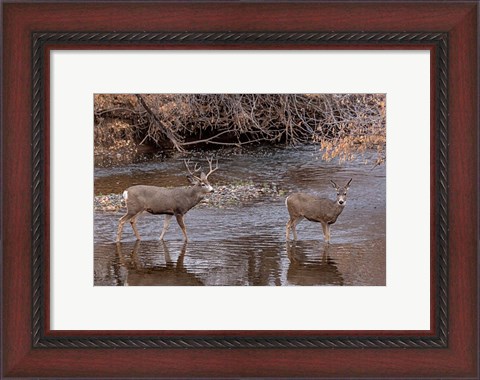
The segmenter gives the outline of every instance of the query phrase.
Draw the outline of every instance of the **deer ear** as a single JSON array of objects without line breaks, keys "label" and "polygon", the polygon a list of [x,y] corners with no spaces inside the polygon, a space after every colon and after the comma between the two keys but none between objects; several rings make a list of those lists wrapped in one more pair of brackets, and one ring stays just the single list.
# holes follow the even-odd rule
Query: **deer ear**
[{"label": "deer ear", "polygon": [[333,187],[336,189],[338,189],[338,187],[334,181],[330,180],[330,182],[331,182]]},{"label": "deer ear", "polygon": [[187,177],[187,178],[191,184],[195,185],[195,184],[199,182],[191,175],[189,174],[185,176]]},{"label": "deer ear", "polygon": [[207,177],[204,172],[201,172],[200,177],[201,180],[203,181],[207,180]]},{"label": "deer ear", "polygon": [[348,189],[350,184],[352,180],[352,177],[348,182],[345,187]]}]

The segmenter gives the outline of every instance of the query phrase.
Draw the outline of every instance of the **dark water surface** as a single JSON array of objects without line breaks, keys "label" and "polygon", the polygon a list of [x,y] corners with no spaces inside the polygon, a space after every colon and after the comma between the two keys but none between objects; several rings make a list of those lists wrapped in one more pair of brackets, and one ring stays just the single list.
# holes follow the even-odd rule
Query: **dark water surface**
[{"label": "dark water surface", "polygon": [[[209,178],[213,186],[246,181],[269,184],[274,183],[285,192],[285,196],[264,199],[226,208],[195,207],[184,216],[190,242],[183,244],[181,230],[173,219],[164,242],[158,240],[163,224],[163,216],[142,215],[137,224],[143,240],[137,243],[128,222],[125,226],[121,244],[114,243],[118,220],[125,212],[96,212],[94,224],[94,285],[265,285],[386,285],[385,209],[386,196],[385,165],[373,167],[360,160],[345,163],[321,161],[319,152],[313,147],[308,146],[299,148],[260,150],[242,155],[219,157],[219,170]],[[343,185],[349,178],[353,178],[348,195],[347,205],[335,224],[331,226],[331,245],[324,244],[321,225],[303,220],[297,227],[299,241],[285,243],[285,224],[289,220],[284,199],[293,191],[304,191],[320,194],[333,199],[335,194],[329,179]],[[120,193],[132,184],[146,184],[162,186],[177,186],[186,185],[184,165],[182,159],[171,159],[161,162],[151,162],[127,167],[95,170],[95,194]]]}]

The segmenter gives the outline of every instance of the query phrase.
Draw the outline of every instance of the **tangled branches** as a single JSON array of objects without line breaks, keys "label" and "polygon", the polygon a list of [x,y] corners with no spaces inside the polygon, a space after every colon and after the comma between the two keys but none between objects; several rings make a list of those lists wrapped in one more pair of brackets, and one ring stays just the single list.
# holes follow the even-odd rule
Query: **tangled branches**
[{"label": "tangled branches", "polygon": [[381,162],[385,155],[385,95],[381,94],[137,94],[135,95],[95,95],[95,121],[98,126],[107,118],[114,119],[121,119],[129,124],[137,141],[161,147],[169,146],[181,152],[194,146],[204,145],[223,146],[239,146],[256,143],[281,143],[289,145],[301,143],[319,143],[324,152],[324,159],[336,158],[349,159],[355,154],[372,148],[378,150],[377,161]]}]

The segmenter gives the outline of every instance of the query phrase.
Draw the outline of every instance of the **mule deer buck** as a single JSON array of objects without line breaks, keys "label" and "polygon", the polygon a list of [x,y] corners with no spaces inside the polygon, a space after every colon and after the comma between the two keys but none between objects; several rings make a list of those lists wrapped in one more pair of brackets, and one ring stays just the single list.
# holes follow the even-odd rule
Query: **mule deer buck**
[{"label": "mule deer buck", "polygon": [[118,243],[121,239],[124,224],[129,220],[137,240],[141,240],[140,236],[136,227],[136,223],[139,216],[145,211],[155,215],[165,214],[165,217],[163,229],[160,236],[160,240],[162,240],[169,226],[172,217],[175,216],[184,236],[184,241],[188,241],[186,229],[184,222],[184,215],[202,200],[206,194],[213,192],[213,188],[208,181],[208,177],[218,169],[218,159],[215,168],[212,168],[212,159],[207,159],[209,164],[210,170],[207,175],[202,171],[199,178],[194,173],[200,171],[196,163],[192,172],[189,167],[189,161],[184,161],[186,168],[189,173],[187,177],[193,186],[187,187],[164,188],[155,186],[139,185],[130,187],[123,192],[123,196],[126,202],[127,208],[127,212],[119,221],[116,240]]},{"label": "mule deer buck", "polygon": [[287,197],[285,202],[290,216],[290,219],[286,226],[286,240],[289,241],[290,229],[293,230],[294,239],[297,240],[296,225],[304,218],[313,222],[318,222],[322,224],[323,232],[325,241],[329,244],[330,238],[330,225],[335,223],[338,217],[342,212],[346,204],[346,198],[348,189],[352,179],[350,179],[346,185],[342,187],[337,186],[336,182],[330,181],[337,192],[337,197],[335,201],[333,200],[303,193],[295,193]]}]

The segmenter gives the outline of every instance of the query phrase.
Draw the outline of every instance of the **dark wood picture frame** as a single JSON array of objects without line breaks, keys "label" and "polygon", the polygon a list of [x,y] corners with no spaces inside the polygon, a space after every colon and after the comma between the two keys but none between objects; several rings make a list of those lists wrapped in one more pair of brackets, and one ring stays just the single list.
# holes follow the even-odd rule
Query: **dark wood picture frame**
[{"label": "dark wood picture frame", "polygon": [[[2,300],[2,375],[6,377],[222,377],[453,377],[476,378],[478,374],[478,280],[477,264],[478,208],[478,99],[477,32],[478,2],[460,2],[398,3],[236,3],[114,3],[3,3],[2,172],[2,231],[3,235]],[[431,329],[427,331],[55,331],[49,328],[49,116],[49,51],[53,49],[427,49],[431,51],[431,236]]]}]

